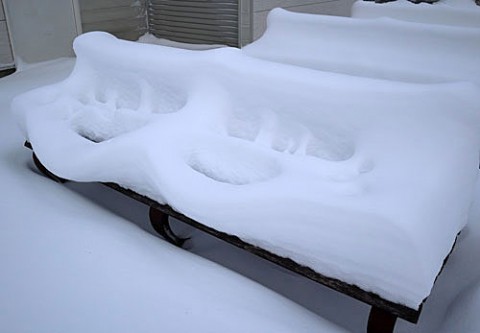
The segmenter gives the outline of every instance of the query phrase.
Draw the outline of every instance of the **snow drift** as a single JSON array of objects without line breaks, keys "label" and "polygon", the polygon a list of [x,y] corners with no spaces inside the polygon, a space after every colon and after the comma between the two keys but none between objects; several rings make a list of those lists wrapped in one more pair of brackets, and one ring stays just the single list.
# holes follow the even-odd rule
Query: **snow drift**
[{"label": "snow drift", "polygon": [[191,51],[119,40],[105,33],[88,33],[74,41],[77,60],[73,73],[63,82],[37,89],[17,97],[12,106],[26,137],[45,166],[58,176],[72,180],[114,182],[169,205],[193,219],[310,267],[318,272],[374,292],[389,300],[417,308],[429,293],[445,257],[451,249],[456,235],[465,224],[478,171],[480,138],[478,87],[470,83],[411,84],[345,76],[255,59],[236,49],[226,48],[204,51]]}]

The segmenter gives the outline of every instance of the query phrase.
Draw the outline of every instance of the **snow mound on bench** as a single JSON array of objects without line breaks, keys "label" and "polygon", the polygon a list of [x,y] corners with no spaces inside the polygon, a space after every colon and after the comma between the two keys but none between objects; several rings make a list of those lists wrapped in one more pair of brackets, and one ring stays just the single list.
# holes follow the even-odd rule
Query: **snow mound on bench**
[{"label": "snow mound on bench", "polygon": [[[480,29],[451,27],[405,22],[385,18],[369,20],[288,12],[282,9],[275,9],[268,16],[267,30],[261,38],[243,49],[247,54],[257,58],[321,70],[360,76],[423,83],[429,83],[459,81],[472,81],[480,84]],[[386,4],[376,5],[380,7]]]},{"label": "snow mound on bench", "polygon": [[264,156],[255,150],[246,148],[241,145],[234,147],[216,146],[212,145],[195,150],[189,157],[188,164],[196,171],[214,180],[231,184],[243,185],[270,179],[280,174],[281,171],[280,166],[273,158]]},{"label": "snow mound on bench", "polygon": [[371,18],[388,17],[406,21],[455,26],[463,27],[480,28],[480,6],[476,5],[474,0],[442,0],[432,4],[423,3],[415,4],[406,0],[397,0],[393,2],[378,4],[371,2],[361,0],[357,0],[352,6],[352,17],[363,18]]},{"label": "snow mound on bench", "polygon": [[376,293],[389,300],[415,308],[427,297],[456,236],[465,223],[478,170],[480,139],[480,106],[478,86],[466,83],[421,85],[351,77],[269,62],[248,57],[240,50],[227,48],[205,51],[190,51],[118,40],[106,33],[88,33],[75,40],[77,63],[71,76],[61,83],[37,89],[17,97],[11,105],[26,136],[44,166],[60,177],[80,181],[114,182],[164,203],[202,223],[310,267],[318,272]]}]

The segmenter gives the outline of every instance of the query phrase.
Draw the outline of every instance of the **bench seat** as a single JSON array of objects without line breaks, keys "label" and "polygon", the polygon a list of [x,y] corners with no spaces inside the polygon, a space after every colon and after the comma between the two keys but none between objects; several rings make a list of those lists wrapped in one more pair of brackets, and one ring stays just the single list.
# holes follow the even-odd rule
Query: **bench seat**
[{"label": "bench seat", "polygon": [[480,138],[479,87],[471,83],[417,84],[347,76],[256,59],[237,49],[227,48],[205,51],[190,51],[118,40],[104,32],[81,35],[75,42],[77,61],[73,74],[63,82],[31,91],[15,98],[12,106],[19,123],[42,165],[56,176],[74,181],[111,183],[144,197],[157,205],[218,232],[226,234],[324,277],[353,286],[362,292],[411,311],[404,319],[416,321],[423,302],[427,297],[458,234],[465,224],[478,172]]}]

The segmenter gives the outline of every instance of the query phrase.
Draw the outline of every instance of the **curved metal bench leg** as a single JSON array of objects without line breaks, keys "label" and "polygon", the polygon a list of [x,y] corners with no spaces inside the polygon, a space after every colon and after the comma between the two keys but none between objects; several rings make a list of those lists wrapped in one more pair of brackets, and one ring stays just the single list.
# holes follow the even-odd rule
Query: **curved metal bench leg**
[{"label": "curved metal bench leg", "polygon": [[169,221],[169,215],[166,214],[150,206],[149,215],[150,221],[153,228],[158,233],[166,240],[170,243],[181,248],[185,242],[191,238],[181,238],[175,235],[170,226]]},{"label": "curved metal bench leg", "polygon": [[367,333],[393,333],[395,325],[397,318],[396,316],[384,310],[378,308],[374,306],[372,306],[368,320]]},{"label": "curved metal bench leg", "polygon": [[35,165],[40,172],[45,176],[59,183],[65,183],[67,180],[64,179],[59,177],[52,173],[42,164],[38,158],[35,153],[32,153],[32,157]]}]

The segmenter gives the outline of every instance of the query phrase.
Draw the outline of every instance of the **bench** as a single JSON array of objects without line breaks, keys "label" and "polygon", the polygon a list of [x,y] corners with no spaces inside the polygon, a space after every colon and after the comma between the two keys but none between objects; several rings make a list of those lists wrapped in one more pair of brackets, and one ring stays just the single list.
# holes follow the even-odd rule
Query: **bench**
[{"label": "bench", "polygon": [[[207,51],[188,51],[122,41],[103,33],[88,33],[76,39],[77,62],[74,71],[65,81],[17,96],[12,105],[38,168],[53,179],[87,182],[100,182],[149,206],[152,226],[170,242],[181,247],[184,241],[172,233],[168,219],[173,217],[290,270],[372,306],[367,331],[371,333],[393,333],[396,317],[417,323],[423,304],[455,243],[456,237],[464,226],[478,170],[478,150],[480,146],[478,87],[467,82],[437,85],[411,84],[345,76],[256,59],[239,50],[227,48]],[[444,202],[455,202],[449,208]]]}]

